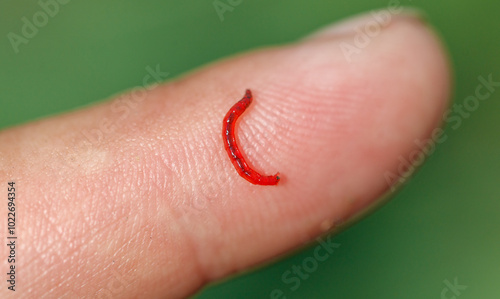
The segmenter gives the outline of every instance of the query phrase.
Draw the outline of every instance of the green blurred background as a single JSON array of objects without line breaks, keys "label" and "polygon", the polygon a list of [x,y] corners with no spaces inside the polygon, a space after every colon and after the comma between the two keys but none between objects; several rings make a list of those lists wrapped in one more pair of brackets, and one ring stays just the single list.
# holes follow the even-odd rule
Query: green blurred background
[{"label": "green blurred background", "polygon": [[[69,1],[45,21],[39,13],[42,9],[38,1],[10,1],[0,3],[0,129],[95,102],[127,89],[141,85],[149,66],[170,73],[168,79],[206,63],[254,47],[290,42],[321,26],[363,11],[387,7],[390,1],[297,1],[231,0],[167,1]],[[194,297],[199,299],[218,298],[269,298],[272,291],[279,288],[287,298],[454,298],[500,298],[500,212],[498,172],[500,163],[500,144],[498,136],[500,125],[500,88],[478,106],[457,128],[446,127],[447,140],[440,145],[414,177],[388,204],[333,238],[341,246],[326,260],[319,263],[306,279],[301,279],[297,290],[281,278],[283,274],[314,256],[315,245],[276,263],[207,288]],[[461,104],[479,85],[478,77],[492,74],[494,81],[500,81],[500,2],[489,0],[471,1],[459,0],[406,0],[399,3],[424,9],[431,23],[442,37],[449,50],[454,69],[455,84],[453,97],[455,104]],[[9,39],[10,31],[20,36],[24,17],[31,21],[38,15],[39,30],[18,46],[16,51]],[[222,14],[217,13],[213,3],[229,5],[231,9]],[[461,287],[457,289],[449,286],[457,282]]]}]

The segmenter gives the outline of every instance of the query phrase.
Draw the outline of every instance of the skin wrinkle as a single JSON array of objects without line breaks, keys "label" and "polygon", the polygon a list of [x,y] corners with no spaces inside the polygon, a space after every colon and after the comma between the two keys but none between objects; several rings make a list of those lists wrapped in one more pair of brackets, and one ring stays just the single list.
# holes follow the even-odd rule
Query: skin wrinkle
[{"label": "skin wrinkle", "polygon": [[[210,281],[208,273],[204,267],[199,257],[200,256],[199,252],[204,248],[197,248],[198,243],[194,237],[193,233],[187,229],[190,223],[185,223],[186,219],[177,215],[176,220],[179,228],[181,228],[181,232],[185,232],[183,234],[185,242],[183,243],[187,245],[186,250],[192,254],[188,255],[195,258],[192,259],[194,270],[195,268],[198,275],[198,280],[200,284],[204,284]],[[174,211],[173,214],[177,214]]]},{"label": "skin wrinkle", "polygon": [[[103,229],[101,229],[101,234],[105,234],[107,232],[104,230],[109,229],[113,229],[110,227],[106,227]],[[54,225],[53,224],[53,223],[47,215],[47,221],[44,222]],[[64,239],[64,237],[60,235],[60,239]],[[48,228],[47,230],[53,231],[55,230],[52,230]],[[103,190],[101,187],[99,190]],[[47,214],[42,214],[45,215]],[[113,209],[112,207],[111,209]],[[91,201],[92,203],[92,200]]]},{"label": "skin wrinkle", "polygon": [[[53,248],[51,245],[50,250],[56,254],[52,254],[45,252],[39,257],[43,258],[39,261],[43,261],[44,265],[41,269],[43,269],[44,273],[49,273],[53,272],[53,268],[57,268],[58,263],[56,263],[54,259],[57,259],[59,251],[53,250]],[[59,285],[63,284],[66,279],[70,279],[73,277],[72,273],[70,269],[59,273],[63,274],[58,276],[61,280]],[[66,261],[79,253],[75,250],[76,251],[66,253],[67,254],[69,253],[69,258],[63,260],[62,264],[68,263]],[[43,273],[36,277],[32,284],[36,285],[41,278],[45,275]],[[66,277],[64,275],[65,272],[70,274]],[[51,257],[52,259],[48,261],[47,257]],[[55,289],[53,287],[49,292],[49,293]],[[28,288],[32,288],[30,285]],[[50,220],[47,221],[51,223]]]},{"label": "skin wrinkle", "polygon": [[[188,147],[191,145],[182,142],[170,142],[170,146],[174,145],[173,152],[177,153],[176,157],[182,157],[170,164],[180,166],[180,167],[173,166],[174,171],[170,173],[179,178],[177,179],[184,182],[184,184],[178,184],[181,189],[181,193],[177,192],[182,198],[178,203],[172,203],[168,204],[170,212],[174,216],[173,220],[178,224],[176,226],[180,235],[184,236],[184,243],[188,247],[184,249],[186,253],[190,252],[189,256],[194,257],[194,261],[193,266],[198,274],[198,280],[201,285],[209,280],[209,277],[199,258],[199,252],[205,249],[202,248],[197,249],[197,243],[192,231],[188,228],[192,226],[191,221],[194,216],[209,215],[208,211],[200,211],[190,205],[192,201],[189,199],[194,197],[192,185],[186,183],[195,181],[187,179],[187,175],[183,180],[179,174],[185,173],[189,176],[193,176],[193,171],[197,172],[193,165],[189,162],[194,160],[190,153],[197,152]],[[176,163],[176,161],[188,161],[186,169],[183,168],[183,164]],[[193,136],[187,140],[196,140]],[[173,151],[165,151],[169,153]],[[176,168],[180,170],[175,171]]]},{"label": "skin wrinkle", "polygon": [[[122,246],[128,246],[126,245],[130,244],[131,241],[129,239],[128,243],[127,243]],[[140,216],[137,214],[136,214],[135,218],[136,216],[136,218]],[[144,249],[145,248],[139,247],[142,248],[141,250],[145,250]],[[132,221],[132,223],[136,223],[137,222]],[[139,244],[136,244],[133,246],[137,246]],[[138,231],[137,235],[139,233]],[[116,255],[116,250],[115,253]]]},{"label": "skin wrinkle", "polygon": [[170,167],[170,165],[166,164],[164,158],[159,154],[152,154],[151,157],[153,167],[151,169],[152,174],[150,182],[151,186],[155,186],[155,196],[156,204],[152,204],[151,212],[161,212],[158,210],[161,205],[161,201],[160,201],[163,197],[162,195],[165,193],[170,192],[174,195],[176,193],[175,186],[172,179],[173,173]]},{"label": "skin wrinkle", "polygon": [[[197,177],[202,180],[206,180],[203,178],[208,178],[212,177],[213,173],[213,167],[209,167],[214,158],[206,152],[205,153],[204,149],[209,148],[215,148],[221,143],[215,142],[215,138],[210,137],[214,134],[199,132],[204,135],[197,139],[200,141],[196,143],[198,146],[197,151],[203,153],[197,156],[198,159],[202,161],[202,165],[206,165],[206,167],[196,167]],[[219,141],[221,140],[216,140]]]},{"label": "skin wrinkle", "polygon": [[[342,110],[338,111],[339,104],[331,107],[330,100],[325,100],[326,108],[320,106],[311,108],[307,107],[295,107],[290,104],[284,104],[283,107],[293,107],[299,111],[308,111],[307,114],[303,113],[299,115],[295,115],[294,111],[289,111],[282,113],[285,115],[290,115],[290,117],[281,124],[283,127],[294,128],[296,129],[293,131],[288,131],[284,134],[278,134],[277,137],[281,141],[291,145],[303,142],[303,140],[308,140],[308,142],[314,141],[314,138],[309,138],[311,131],[317,131],[318,125],[320,130],[325,123],[335,120],[337,126],[342,116]],[[324,122],[312,121],[308,115],[316,115],[317,111],[329,111],[333,109],[336,110],[332,113],[326,112],[326,114],[334,114],[335,118],[326,118]],[[296,127],[293,122],[297,121],[300,121],[301,125]],[[294,97],[303,97],[299,94],[294,94]],[[331,128],[324,132],[327,133],[331,132]],[[350,111],[354,112],[354,108],[349,110]],[[289,120],[293,123],[287,124]],[[286,138],[291,138],[287,142]],[[309,96],[303,96],[307,98]],[[335,100],[333,103],[337,103]],[[314,133],[320,133],[319,131]]]},{"label": "skin wrinkle", "polygon": [[[152,189],[153,184],[148,182],[154,181],[158,182],[154,175],[159,171],[153,171],[148,173],[144,170],[151,169],[159,169],[156,167],[149,168],[147,167],[139,167],[140,171],[143,174],[142,178],[133,178],[139,182],[138,186],[150,186],[149,192],[144,193],[140,191],[138,195],[142,197],[153,198],[160,198],[157,196],[155,197],[154,194],[158,194],[158,192],[166,192],[166,190],[161,191],[161,186],[158,188]],[[148,225],[143,229],[138,228],[139,222],[135,220],[141,217],[149,217],[148,211],[152,211],[150,200],[141,201],[141,204],[134,210],[140,212],[131,215],[135,218],[128,221],[133,225],[131,229],[133,231],[135,226],[137,226],[139,232],[142,232],[150,226]],[[142,246],[145,239],[139,241],[132,247],[137,246],[141,249],[141,252],[145,250],[145,246]],[[152,238],[150,238],[146,247],[147,248],[151,247]],[[158,165],[158,159],[154,159],[152,165]],[[126,243],[130,245],[132,238],[137,238],[133,236],[127,238],[130,240]],[[164,186],[166,186],[166,175],[164,180],[162,181],[165,182]],[[132,182],[131,186],[133,185],[138,182]],[[153,153],[150,157],[156,157]],[[149,158],[145,158],[145,160],[152,160]],[[158,205],[151,205],[154,207],[158,207]],[[145,203],[147,206],[143,207]],[[155,216],[155,213],[151,214]],[[141,179],[143,180],[141,184]],[[142,149],[144,150],[144,146]]]},{"label": "skin wrinkle", "polygon": [[[73,272],[69,269],[65,272],[70,274],[65,276],[64,277],[64,272],[60,272],[62,276],[60,276],[61,280],[58,284],[58,285],[50,289],[47,295],[57,290],[57,288],[58,288],[65,285],[69,286],[72,284],[66,282],[69,281],[80,275],[77,270]],[[63,261],[63,264],[68,264],[68,259],[71,259],[74,255],[78,255],[77,254],[76,250],[74,253],[70,254],[69,258]],[[51,272],[48,268],[47,272]]]}]

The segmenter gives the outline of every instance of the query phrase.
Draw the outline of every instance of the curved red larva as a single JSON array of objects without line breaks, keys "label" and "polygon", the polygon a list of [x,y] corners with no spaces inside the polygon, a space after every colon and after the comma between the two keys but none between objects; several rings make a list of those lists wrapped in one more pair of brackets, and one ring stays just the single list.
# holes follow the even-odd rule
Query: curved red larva
[{"label": "curved red larva", "polygon": [[248,88],[243,98],[231,107],[224,118],[223,123],[223,128],[222,133],[224,142],[224,146],[232,163],[239,174],[241,176],[251,183],[258,185],[277,185],[280,180],[280,173],[270,176],[263,176],[251,168],[246,162],[237,144],[235,134],[235,125],[238,118],[246,109],[252,101],[252,96],[251,92]]}]

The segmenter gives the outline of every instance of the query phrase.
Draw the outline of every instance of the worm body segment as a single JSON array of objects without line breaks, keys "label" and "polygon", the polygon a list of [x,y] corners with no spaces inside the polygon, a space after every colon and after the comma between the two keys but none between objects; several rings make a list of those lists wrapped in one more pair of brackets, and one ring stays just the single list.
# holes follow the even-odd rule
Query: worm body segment
[{"label": "worm body segment", "polygon": [[228,152],[229,158],[239,174],[241,176],[251,183],[258,185],[276,185],[280,180],[280,173],[270,176],[264,176],[254,170],[248,165],[243,156],[236,141],[235,132],[235,126],[238,118],[252,102],[252,93],[248,88],[243,98],[231,107],[224,118],[223,123],[223,128],[222,132],[225,150]]}]

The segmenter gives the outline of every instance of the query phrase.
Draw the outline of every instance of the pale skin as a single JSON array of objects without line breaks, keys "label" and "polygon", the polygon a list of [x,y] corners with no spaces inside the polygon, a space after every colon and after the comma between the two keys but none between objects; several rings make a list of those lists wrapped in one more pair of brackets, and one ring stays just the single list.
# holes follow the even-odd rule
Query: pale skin
[{"label": "pale skin", "polygon": [[[17,290],[15,295],[2,284],[0,298],[21,298],[44,295],[53,298],[97,297],[130,298],[182,298],[195,293],[207,283],[247,269],[286,253],[337,227],[377,203],[377,199],[390,188],[383,175],[388,171],[397,173],[399,156],[407,157],[416,147],[414,140],[426,140],[441,123],[449,96],[450,78],[447,59],[438,40],[419,19],[408,16],[398,16],[348,63],[339,46],[342,42],[353,43],[354,36],[345,31],[328,29],[294,44],[254,51],[221,61],[150,89],[145,97],[129,103],[111,99],[95,106],[0,131],[0,184],[16,181],[17,227],[19,237]],[[278,186],[254,186],[237,174],[224,149],[221,136],[222,120],[226,112],[242,95],[247,87],[253,89],[254,101],[237,125],[240,146],[254,167],[265,175],[280,172],[282,178]],[[2,270],[7,268],[8,247],[0,246]],[[5,241],[6,221],[2,220],[0,236]]]}]

